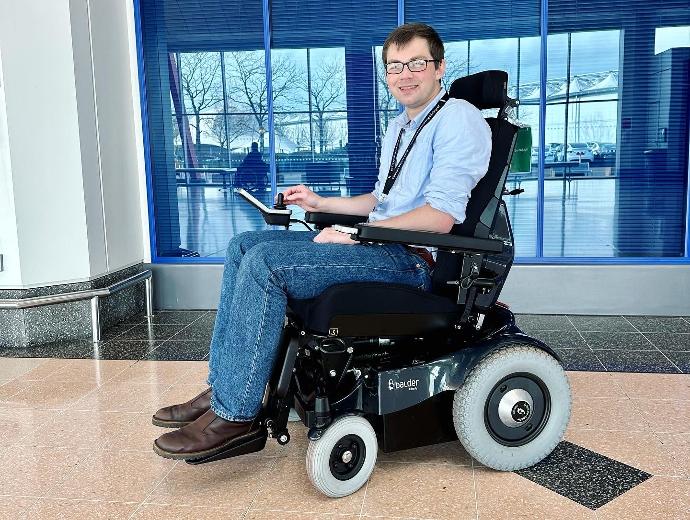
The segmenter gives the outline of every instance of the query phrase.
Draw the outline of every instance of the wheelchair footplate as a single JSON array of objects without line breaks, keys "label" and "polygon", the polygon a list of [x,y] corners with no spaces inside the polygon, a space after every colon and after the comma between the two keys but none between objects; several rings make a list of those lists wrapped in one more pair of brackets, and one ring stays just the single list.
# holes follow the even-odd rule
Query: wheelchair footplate
[{"label": "wheelchair footplate", "polygon": [[263,428],[251,436],[242,440],[242,442],[220,450],[215,453],[201,457],[186,460],[186,464],[196,465],[215,461],[256,452],[263,450],[266,444],[268,434],[267,429]]}]

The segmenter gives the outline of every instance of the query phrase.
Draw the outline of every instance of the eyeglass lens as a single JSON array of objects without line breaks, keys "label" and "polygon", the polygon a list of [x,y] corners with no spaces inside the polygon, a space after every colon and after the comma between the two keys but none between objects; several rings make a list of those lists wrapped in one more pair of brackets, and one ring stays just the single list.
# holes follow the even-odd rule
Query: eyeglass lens
[{"label": "eyeglass lens", "polygon": [[404,63],[398,62],[391,62],[386,65],[386,69],[388,73],[398,74],[402,72],[405,65],[407,65],[408,69],[412,72],[421,72],[427,68],[427,61],[434,61],[432,60],[426,60],[420,59],[418,60],[412,60],[408,62]]}]

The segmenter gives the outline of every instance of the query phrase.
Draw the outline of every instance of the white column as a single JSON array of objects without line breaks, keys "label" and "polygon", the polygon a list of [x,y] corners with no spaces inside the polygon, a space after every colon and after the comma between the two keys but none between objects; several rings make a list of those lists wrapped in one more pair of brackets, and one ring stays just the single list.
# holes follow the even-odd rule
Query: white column
[{"label": "white column", "polygon": [[141,262],[144,258],[144,231],[148,225],[142,210],[143,160],[136,77],[131,76],[135,69],[134,35],[131,29],[132,3],[105,0],[0,0],[0,170],[0,252],[3,256],[5,269],[0,274],[0,288],[23,288],[87,280]]}]

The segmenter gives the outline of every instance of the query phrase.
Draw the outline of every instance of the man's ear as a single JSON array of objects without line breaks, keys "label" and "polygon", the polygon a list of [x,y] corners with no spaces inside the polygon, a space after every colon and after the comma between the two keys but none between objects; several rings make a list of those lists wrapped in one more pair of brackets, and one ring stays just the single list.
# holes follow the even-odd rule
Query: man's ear
[{"label": "man's ear", "polygon": [[446,66],[446,62],[445,58],[443,59],[442,59],[438,65],[438,66],[435,71],[435,75],[436,79],[440,80],[443,76],[445,74]]}]

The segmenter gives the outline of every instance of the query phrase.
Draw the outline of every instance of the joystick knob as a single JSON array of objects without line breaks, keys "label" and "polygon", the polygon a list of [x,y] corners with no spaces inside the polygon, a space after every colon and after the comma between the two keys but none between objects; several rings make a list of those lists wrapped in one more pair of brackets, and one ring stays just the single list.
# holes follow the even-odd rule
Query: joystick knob
[{"label": "joystick knob", "polygon": [[282,193],[278,193],[276,202],[274,205],[274,209],[282,210],[287,209],[285,204],[284,203],[284,194]]}]

